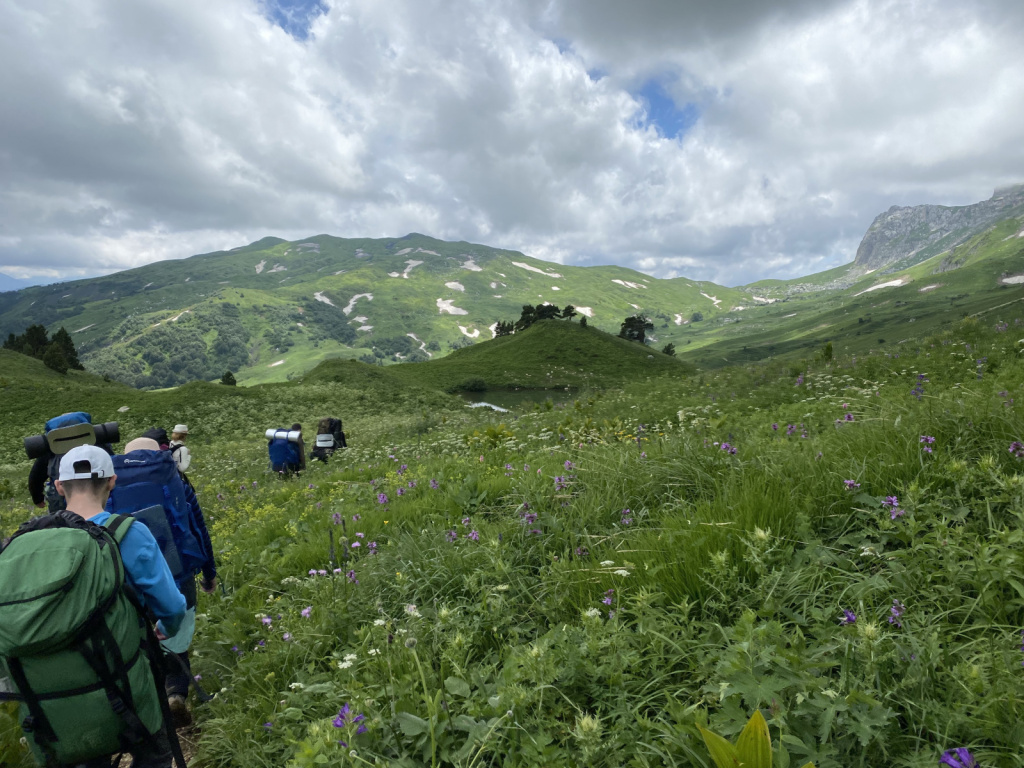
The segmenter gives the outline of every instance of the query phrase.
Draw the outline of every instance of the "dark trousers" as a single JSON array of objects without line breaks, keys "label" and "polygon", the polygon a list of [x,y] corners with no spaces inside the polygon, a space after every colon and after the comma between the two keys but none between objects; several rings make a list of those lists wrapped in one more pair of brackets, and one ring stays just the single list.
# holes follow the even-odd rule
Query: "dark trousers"
[{"label": "dark trousers", "polygon": [[[132,768],[171,768],[173,759],[166,731],[162,729],[150,740],[129,751],[133,759]],[[68,768],[110,768],[113,755],[108,757],[95,758]]]}]

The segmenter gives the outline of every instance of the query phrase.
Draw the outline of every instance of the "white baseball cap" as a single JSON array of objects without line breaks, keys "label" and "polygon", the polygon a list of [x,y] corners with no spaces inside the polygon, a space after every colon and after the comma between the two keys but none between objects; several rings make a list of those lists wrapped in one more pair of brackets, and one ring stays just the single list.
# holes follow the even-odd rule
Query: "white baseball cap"
[{"label": "white baseball cap", "polygon": [[72,449],[62,457],[60,463],[58,480],[62,482],[71,480],[108,478],[114,476],[114,469],[111,457],[105,450],[94,445],[83,445]]},{"label": "white baseball cap", "polygon": [[177,433],[188,434],[189,431],[187,425],[182,424],[178,424],[173,428],[172,433]]}]

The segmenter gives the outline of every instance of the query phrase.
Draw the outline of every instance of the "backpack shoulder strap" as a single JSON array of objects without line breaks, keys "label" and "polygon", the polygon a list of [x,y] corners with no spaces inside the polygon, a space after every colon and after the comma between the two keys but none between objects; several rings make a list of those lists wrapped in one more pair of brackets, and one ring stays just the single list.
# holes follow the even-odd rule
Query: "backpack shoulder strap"
[{"label": "backpack shoulder strap", "polygon": [[104,526],[108,531],[115,542],[119,545],[128,531],[130,527],[135,521],[133,517],[126,515],[111,515],[105,523]]}]

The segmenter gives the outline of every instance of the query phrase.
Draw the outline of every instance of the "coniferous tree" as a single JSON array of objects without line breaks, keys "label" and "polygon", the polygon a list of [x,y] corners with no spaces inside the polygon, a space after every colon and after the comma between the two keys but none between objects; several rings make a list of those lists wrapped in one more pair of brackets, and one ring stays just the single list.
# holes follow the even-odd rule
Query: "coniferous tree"
[{"label": "coniferous tree", "polygon": [[230,370],[225,372],[221,378],[220,383],[224,385],[231,386],[236,386],[237,383],[235,377]]},{"label": "coniferous tree", "polygon": [[84,367],[79,360],[76,348],[70,335],[62,325],[59,330],[54,334],[51,340],[51,345],[56,345],[60,347],[70,369],[79,370],[84,370]]},{"label": "coniferous tree", "polygon": [[63,375],[67,373],[68,369],[68,362],[61,347],[56,344],[51,344],[47,347],[41,361],[49,368]]},{"label": "coniferous tree", "polygon": [[621,325],[619,336],[628,340],[638,342],[642,344],[646,342],[646,332],[653,329],[653,324],[644,314],[638,314],[626,318]]}]

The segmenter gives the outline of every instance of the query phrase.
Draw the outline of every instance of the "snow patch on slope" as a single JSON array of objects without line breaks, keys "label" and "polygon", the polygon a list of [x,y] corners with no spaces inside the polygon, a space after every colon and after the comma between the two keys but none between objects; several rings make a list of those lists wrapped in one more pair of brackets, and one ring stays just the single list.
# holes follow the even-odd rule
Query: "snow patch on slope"
[{"label": "snow patch on slope", "polygon": [[646,290],[647,286],[642,284],[628,281],[624,281],[620,279],[612,279],[612,282],[620,285],[626,287],[637,289],[642,288]]},{"label": "snow patch on slope", "polygon": [[906,278],[898,278],[898,279],[877,284],[866,289],[854,295],[857,296],[880,289],[890,287],[899,287],[910,281]]},{"label": "snow patch on slope", "polygon": [[410,271],[417,266],[421,265],[425,262],[418,260],[406,260],[406,269],[401,273],[396,272],[388,273],[390,277],[394,277],[396,278],[400,277],[408,279]]},{"label": "snow patch on slope", "polygon": [[432,353],[426,349],[426,342],[421,341],[414,333],[407,333],[406,335],[411,338],[416,342],[420,344],[419,350],[423,352],[430,358],[432,358]]},{"label": "snow patch on slope", "polygon": [[482,268],[476,264],[474,259],[470,257],[470,259],[462,264],[461,268],[469,270],[469,271],[478,272],[482,271]]},{"label": "snow patch on slope", "polygon": [[468,337],[474,339],[478,338],[480,335],[480,331],[477,329],[473,329],[471,333],[465,326],[459,325],[458,327],[463,334]]},{"label": "snow patch on slope", "polygon": [[371,302],[373,299],[373,293],[364,293],[362,294],[357,294],[352,297],[347,305],[341,310],[347,315],[349,315],[355,307],[357,301],[361,298],[365,298]]},{"label": "snow patch on slope", "polygon": [[467,315],[468,311],[453,305],[453,300],[445,300],[438,297],[436,304],[439,310],[439,315],[446,312],[453,315]]},{"label": "snow patch on slope", "polygon": [[255,270],[257,274],[262,273],[266,264],[266,260],[264,259],[255,265]]},{"label": "snow patch on slope", "polygon": [[708,294],[701,292],[700,295],[710,300],[715,305],[716,309],[721,302],[721,300],[716,297],[710,296]]},{"label": "snow patch on slope", "polygon": [[334,305],[332,301],[321,292],[316,292],[314,295],[315,300],[329,305],[333,307]]},{"label": "snow patch on slope", "polygon": [[592,308],[579,306],[575,308],[577,312],[591,318],[594,316],[594,312]]},{"label": "snow patch on slope", "polygon": [[465,288],[461,283],[454,281],[446,282],[445,285],[448,289],[464,292]]},{"label": "snow patch on slope", "polygon": [[552,272],[548,272],[525,263],[517,262],[513,261],[512,264],[523,269],[554,278],[562,278],[561,274]]}]

